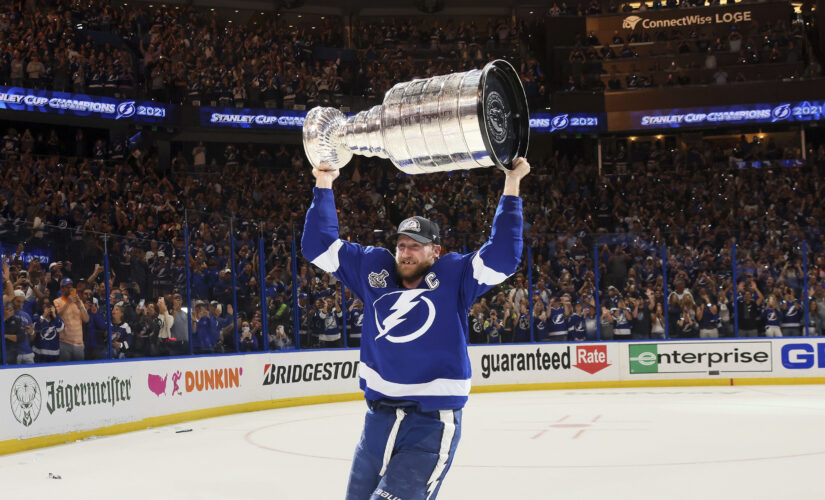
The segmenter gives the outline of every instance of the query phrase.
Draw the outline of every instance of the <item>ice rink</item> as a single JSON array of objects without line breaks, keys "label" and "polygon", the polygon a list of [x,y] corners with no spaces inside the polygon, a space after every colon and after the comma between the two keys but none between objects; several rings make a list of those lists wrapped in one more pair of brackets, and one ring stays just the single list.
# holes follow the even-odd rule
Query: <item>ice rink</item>
[{"label": "ice rink", "polygon": [[[548,391],[472,395],[464,413],[463,435],[454,464],[442,488],[439,499],[818,499],[825,498],[825,386],[739,386]],[[351,455],[360,432],[366,406],[360,401],[238,414],[63,445],[0,457],[0,482],[5,499],[49,499],[338,499],[343,498]]]}]

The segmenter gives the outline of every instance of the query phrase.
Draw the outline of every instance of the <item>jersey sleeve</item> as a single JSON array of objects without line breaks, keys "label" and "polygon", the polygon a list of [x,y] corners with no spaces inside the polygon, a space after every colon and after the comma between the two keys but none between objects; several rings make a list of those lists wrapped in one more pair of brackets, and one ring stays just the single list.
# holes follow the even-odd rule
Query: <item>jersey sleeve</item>
[{"label": "jersey sleeve", "polygon": [[338,229],[338,219],[334,203],[334,192],[330,189],[316,188],[312,189],[314,195],[312,204],[307,212],[301,245],[301,250],[304,257],[312,263],[326,272],[333,274],[360,297],[364,298],[360,268],[365,255],[374,248],[370,247],[366,249],[360,245],[340,240]]},{"label": "jersey sleeve", "polygon": [[460,298],[463,305],[469,307],[476,298],[514,274],[521,260],[523,245],[522,231],[523,227],[523,211],[521,198],[516,196],[501,196],[494,218],[490,237],[479,250],[470,254],[463,256],[464,272],[460,293]]}]

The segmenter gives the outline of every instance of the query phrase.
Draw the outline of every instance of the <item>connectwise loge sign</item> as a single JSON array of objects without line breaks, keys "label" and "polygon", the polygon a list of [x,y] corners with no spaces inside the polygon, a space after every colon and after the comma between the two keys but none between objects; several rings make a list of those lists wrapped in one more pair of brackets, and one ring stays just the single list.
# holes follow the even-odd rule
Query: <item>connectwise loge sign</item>
[{"label": "connectwise loge sign", "polygon": [[618,32],[624,41],[629,41],[630,32],[640,35],[647,34],[653,41],[657,32],[682,28],[693,28],[730,31],[734,26],[740,26],[741,32],[754,21],[761,25],[774,22],[778,19],[790,19],[792,12],[789,2],[752,3],[741,2],[718,6],[672,9],[651,10],[612,15],[588,16],[586,20],[587,33],[594,32],[601,43],[612,43],[614,32]]}]

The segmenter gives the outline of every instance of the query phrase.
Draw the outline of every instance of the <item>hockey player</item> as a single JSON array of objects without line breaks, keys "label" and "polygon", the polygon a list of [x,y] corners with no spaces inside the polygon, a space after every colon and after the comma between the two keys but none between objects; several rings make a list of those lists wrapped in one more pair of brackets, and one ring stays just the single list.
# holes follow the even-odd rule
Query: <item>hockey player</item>
[{"label": "hockey player", "polygon": [[340,239],[332,185],[339,172],[322,163],[313,171],[316,181],[313,203],[307,213],[301,251],[309,261],[339,279],[361,299],[364,305],[359,371],[360,383],[369,407],[363,432],[354,456],[346,498],[350,500],[377,498],[434,499],[451,464],[460,435],[462,409],[470,392],[471,372],[467,350],[469,309],[476,298],[514,273],[519,263],[522,249],[522,203],[518,195],[520,181],[531,169],[526,160],[519,158],[507,172],[502,196],[496,212],[490,238],[478,251],[464,255],[453,253],[441,255],[439,228],[430,220],[417,216],[406,219],[399,225],[394,256],[385,248],[365,247]]}]

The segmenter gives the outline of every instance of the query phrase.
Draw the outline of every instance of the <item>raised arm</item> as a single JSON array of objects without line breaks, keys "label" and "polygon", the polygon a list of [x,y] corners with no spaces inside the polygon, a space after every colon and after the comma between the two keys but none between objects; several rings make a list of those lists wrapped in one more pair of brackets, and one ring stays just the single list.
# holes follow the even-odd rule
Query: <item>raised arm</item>
[{"label": "raised arm", "polygon": [[331,168],[328,163],[324,162],[312,169],[312,173],[316,180],[316,186],[314,187],[325,189],[332,189],[333,180],[337,179],[340,173],[338,169]]},{"label": "raised arm", "polygon": [[503,192],[502,194],[506,196],[519,196],[519,190],[521,179],[525,177],[530,171],[531,168],[529,163],[523,158],[518,158],[513,162],[513,166],[511,170],[505,172],[506,177]]}]

